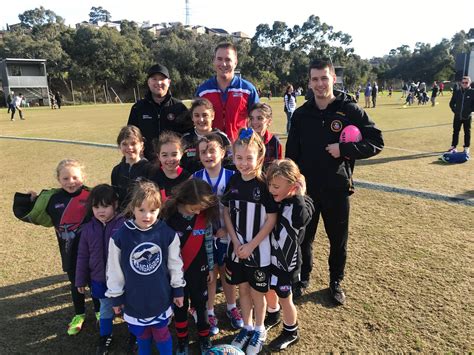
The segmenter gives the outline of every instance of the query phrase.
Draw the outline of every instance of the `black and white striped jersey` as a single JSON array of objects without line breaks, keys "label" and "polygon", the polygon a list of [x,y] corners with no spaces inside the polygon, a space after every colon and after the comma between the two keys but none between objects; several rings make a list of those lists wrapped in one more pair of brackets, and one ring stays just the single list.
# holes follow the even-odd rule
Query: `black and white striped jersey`
[{"label": "black and white striped jersey", "polygon": [[282,201],[279,205],[278,219],[274,229],[271,234],[271,265],[282,271],[289,272],[298,271],[301,264],[301,255],[300,246],[305,230],[305,226],[309,223],[314,212],[314,207],[312,199],[307,196],[296,195]]},{"label": "black and white striped jersey", "polygon": [[[231,220],[239,240],[242,244],[250,242],[257,234],[265,223],[268,213],[278,213],[278,207],[269,192],[266,183],[255,178],[249,181],[244,181],[238,171],[231,178],[222,199],[222,203],[229,209]],[[262,267],[269,266],[271,261],[270,239],[268,235],[262,241],[249,258],[244,260],[239,260],[237,256],[233,253],[233,243],[229,243],[228,256],[233,262],[241,262],[250,267]]]}]

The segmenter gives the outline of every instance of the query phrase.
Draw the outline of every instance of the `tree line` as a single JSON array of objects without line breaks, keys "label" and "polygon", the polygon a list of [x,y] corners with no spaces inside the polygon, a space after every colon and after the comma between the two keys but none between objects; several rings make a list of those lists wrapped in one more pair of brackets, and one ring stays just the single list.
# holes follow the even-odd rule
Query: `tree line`
[{"label": "tree line", "polygon": [[[76,29],[66,26],[62,17],[47,9],[41,7],[19,14],[20,24],[5,33],[4,40],[0,45],[0,58],[46,58],[50,84],[53,90],[70,90],[70,81],[74,81],[74,89],[84,92],[99,91],[107,83],[115,88],[129,100],[133,99],[132,90],[144,87],[146,69],[155,62],[163,63],[170,71],[173,95],[182,98],[191,98],[197,86],[214,73],[212,65],[213,50],[217,43],[230,39],[207,34],[197,34],[180,26],[170,27],[165,34],[155,38],[148,30],[141,28],[133,21],[122,21],[119,31],[108,27],[80,26]],[[237,43],[240,70],[243,76],[264,92],[271,91],[273,95],[282,95],[287,82],[306,90],[308,79],[307,67],[311,59],[320,56],[330,57],[335,65],[344,67],[344,85],[350,89],[371,80],[396,86],[403,81],[412,80],[430,82],[437,80],[454,80],[454,55],[470,51],[466,33],[462,31],[455,34],[450,40],[444,38],[436,45],[417,43],[414,49],[406,45],[400,46],[381,58],[362,59],[351,46],[352,40],[350,34],[344,33],[321,21],[318,16],[312,15],[302,24],[289,27],[285,22],[275,21],[273,25],[259,24],[251,41],[241,41]],[[102,20],[111,21],[110,12],[100,7],[93,7],[89,15],[89,23],[96,24]]]}]

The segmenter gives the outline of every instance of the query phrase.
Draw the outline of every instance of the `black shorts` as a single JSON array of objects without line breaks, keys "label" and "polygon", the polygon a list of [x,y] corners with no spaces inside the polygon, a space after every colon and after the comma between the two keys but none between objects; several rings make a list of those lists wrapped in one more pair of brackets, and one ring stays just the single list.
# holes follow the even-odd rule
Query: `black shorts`
[{"label": "black shorts", "polygon": [[295,277],[293,272],[285,272],[280,270],[276,271],[276,269],[272,267],[272,272],[270,280],[270,289],[274,290],[278,297],[283,298],[287,298],[292,292],[292,286],[294,282]]},{"label": "black shorts", "polygon": [[225,265],[226,269],[226,280],[229,284],[234,285],[238,285],[245,282],[248,282],[250,286],[255,290],[262,293],[266,293],[269,289],[270,273],[270,266],[264,267],[249,267],[241,263],[237,263],[229,260],[228,259]]}]

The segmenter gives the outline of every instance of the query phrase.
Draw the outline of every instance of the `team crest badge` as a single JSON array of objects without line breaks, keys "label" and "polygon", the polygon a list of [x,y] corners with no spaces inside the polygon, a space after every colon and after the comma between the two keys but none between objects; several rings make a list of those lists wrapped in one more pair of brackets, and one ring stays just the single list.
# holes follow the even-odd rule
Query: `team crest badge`
[{"label": "team crest badge", "polygon": [[171,113],[170,112],[167,116],[167,119],[171,121],[172,121],[176,118],[175,114]]},{"label": "team crest badge", "polygon": [[262,282],[265,281],[266,277],[266,273],[261,270],[256,270],[254,273],[255,280],[258,282]]},{"label": "team crest badge", "polygon": [[332,131],[337,133],[341,131],[343,126],[341,121],[339,120],[335,120],[331,122],[331,126],[330,126]]},{"label": "team crest badge", "polygon": [[257,188],[254,188],[253,193],[253,197],[255,201],[259,201],[261,198],[261,192],[259,187],[255,187]]},{"label": "team crest badge", "polygon": [[141,275],[149,275],[153,273],[158,269],[162,262],[162,251],[160,247],[154,243],[149,242],[145,242],[140,244],[134,248],[130,255],[130,259],[129,260],[131,268],[137,273]]}]

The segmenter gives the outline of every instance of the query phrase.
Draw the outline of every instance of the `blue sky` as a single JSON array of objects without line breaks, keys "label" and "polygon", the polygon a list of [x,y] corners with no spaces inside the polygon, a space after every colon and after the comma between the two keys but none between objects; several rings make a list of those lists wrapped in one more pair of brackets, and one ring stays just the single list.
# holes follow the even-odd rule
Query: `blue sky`
[{"label": "blue sky", "polygon": [[[349,33],[353,39],[352,45],[358,54],[365,58],[387,54],[392,49],[407,43],[413,50],[416,42],[436,44],[443,38],[449,38],[461,30],[467,31],[474,26],[473,14],[474,6],[472,1],[462,0],[443,2],[443,6],[434,1],[414,1],[396,0],[388,2],[372,0],[356,1],[342,0],[327,2],[310,0],[288,1],[276,1],[240,0],[235,2],[211,0],[189,0],[191,11],[191,25],[200,25],[223,28],[231,32],[242,31],[252,36],[258,24],[265,23],[272,25],[275,20],[284,21],[289,26],[300,25],[312,14],[319,16],[323,22],[333,26],[335,30]],[[113,20],[125,19],[137,21],[150,21],[154,23],[179,21],[185,23],[185,0],[132,1],[127,3],[114,0],[91,1],[87,0],[73,1],[46,0],[40,1],[22,0],[2,7],[0,14],[0,28],[5,28],[7,23],[18,23],[18,14],[41,5],[66,19],[66,23],[71,25],[88,19],[88,15],[92,6],[101,6],[110,12]],[[327,4],[338,4],[338,8]]]}]

